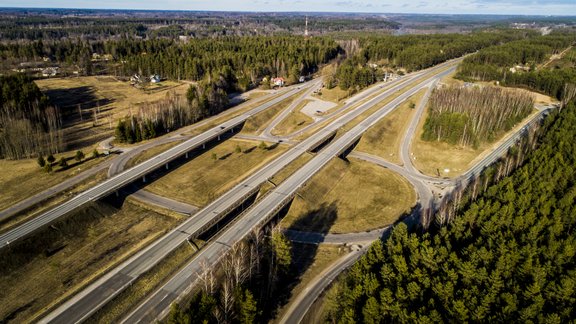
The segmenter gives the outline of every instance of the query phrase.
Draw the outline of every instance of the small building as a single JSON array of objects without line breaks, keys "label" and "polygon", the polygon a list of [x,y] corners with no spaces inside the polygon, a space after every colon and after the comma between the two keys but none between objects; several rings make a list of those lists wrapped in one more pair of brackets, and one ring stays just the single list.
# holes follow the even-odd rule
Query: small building
[{"label": "small building", "polygon": [[282,77],[276,77],[278,78],[274,78],[270,81],[272,81],[273,85],[281,87],[284,86],[285,82],[284,78]]},{"label": "small building", "polygon": [[141,78],[140,75],[136,74],[134,74],[134,75],[130,77],[130,82],[133,84],[139,83],[141,82]]},{"label": "small building", "polygon": [[150,78],[150,82],[153,83],[159,83],[161,81],[161,77],[157,74],[153,75],[151,75]]},{"label": "small building", "polygon": [[516,65],[516,66],[509,69],[510,72],[515,73],[521,71],[528,72],[530,71],[530,67],[525,65]]},{"label": "small building", "polygon": [[49,67],[47,68],[42,70],[42,76],[47,77],[52,77],[57,75],[58,73],[58,67]]}]

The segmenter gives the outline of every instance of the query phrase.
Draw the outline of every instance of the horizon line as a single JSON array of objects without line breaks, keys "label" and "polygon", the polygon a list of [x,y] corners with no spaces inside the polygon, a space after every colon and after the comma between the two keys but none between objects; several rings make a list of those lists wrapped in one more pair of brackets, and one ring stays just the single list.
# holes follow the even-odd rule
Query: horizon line
[{"label": "horizon line", "polygon": [[558,14],[510,14],[488,13],[428,13],[406,12],[376,12],[354,11],[281,11],[264,11],[242,10],[205,10],[183,9],[151,9],[129,8],[89,8],[67,7],[6,7],[0,6],[0,10],[7,9],[29,9],[52,10],[82,10],[105,11],[136,11],[159,12],[193,12],[216,13],[256,13],[265,14],[284,13],[307,14],[354,14],[377,15],[418,15],[441,16],[487,16],[510,17],[576,17],[576,14],[568,14],[564,15]]}]

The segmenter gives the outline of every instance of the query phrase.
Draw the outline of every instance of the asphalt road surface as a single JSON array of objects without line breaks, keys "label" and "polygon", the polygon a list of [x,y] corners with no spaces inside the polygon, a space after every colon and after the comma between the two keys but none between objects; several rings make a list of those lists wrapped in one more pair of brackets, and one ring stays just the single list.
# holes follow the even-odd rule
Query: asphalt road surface
[{"label": "asphalt road surface", "polygon": [[[0,220],[2,220],[22,212],[27,209],[44,201],[64,191],[93,176],[97,173],[108,168],[112,164],[113,160],[109,160],[102,163],[72,177],[67,179],[64,181],[39,193],[14,204],[0,212]],[[1,238],[0,242],[5,242],[5,240]]]},{"label": "asphalt road surface", "polygon": [[[406,82],[413,80],[425,72],[420,72],[395,82],[396,86],[392,87],[381,94],[353,109],[335,120],[312,136],[292,147],[286,152],[221,196],[161,238],[148,246],[100,278],[52,312],[40,322],[69,323],[75,323],[86,319],[94,312],[120,292],[142,274],[159,262],[162,258],[188,239],[191,234],[196,233],[213,222],[214,218],[225,213],[230,207],[242,200],[284,167],[317,144],[317,141],[334,132],[345,124],[369,109],[378,102],[391,95],[404,86]],[[174,296],[168,294],[159,298],[170,303]],[[442,65],[431,69],[426,72],[432,74],[446,65]],[[234,118],[228,124],[237,122],[238,118]],[[124,172],[132,170],[145,163],[145,162]],[[177,149],[180,145],[172,149]]]},{"label": "asphalt road surface", "polygon": [[23,224],[0,235],[0,248],[5,247],[11,243],[22,238],[47,225],[53,222],[59,218],[75,210],[86,203],[100,199],[154,170],[164,165],[181,156],[187,152],[220,136],[240,125],[251,116],[264,110],[299,91],[299,89],[294,89],[277,98],[263,104],[249,112],[233,118],[158,155],[108,179],[50,210]]},{"label": "asphalt road surface", "polygon": [[[399,95],[393,100],[324,148],[310,161],[274,189],[269,191],[267,195],[244,213],[218,236],[199,251],[196,257],[124,319],[123,323],[132,323],[151,322],[164,316],[167,312],[171,303],[176,301],[178,297],[187,293],[201,270],[204,262],[210,266],[215,266],[228,249],[246,236],[254,229],[261,226],[292,197],[295,192],[334,157],[339,155],[352,144],[370,127],[376,123],[401,103],[426,86],[430,80],[426,80]],[[320,132],[333,131],[332,127],[344,126],[346,122],[341,117]],[[378,97],[361,105],[369,108],[382,100]],[[438,74],[432,73],[432,78],[439,78],[453,71],[453,67]],[[303,143],[317,136],[312,136],[295,147]]]},{"label": "asphalt road surface", "polygon": [[[190,136],[178,138],[170,138],[170,141],[163,138],[153,141],[148,144],[131,148],[124,152],[125,154],[116,157],[111,160],[102,163],[73,177],[43,191],[35,195],[18,202],[7,208],[0,211],[0,220],[13,216],[58,194],[67,190],[102,170],[109,168],[109,177],[110,177],[123,171],[125,163],[131,158],[146,149],[158,145],[171,141],[188,139]],[[216,118],[220,118],[236,112],[245,108],[242,104],[227,110],[215,116],[206,119],[189,127],[185,127],[179,130],[180,133],[200,127],[211,122]],[[111,137],[101,142],[100,145],[101,149],[109,150],[113,149],[111,143],[115,137]],[[279,92],[257,98],[249,102],[250,105],[266,100],[284,92]],[[134,151],[131,153],[126,153],[129,151]]]},{"label": "asphalt road surface", "polygon": [[297,324],[301,322],[311,306],[321,294],[340,274],[343,271],[351,266],[366,252],[367,248],[364,248],[353,251],[341,258],[317,276],[315,280],[309,283],[307,288],[302,291],[296,298],[278,323],[282,324]]}]

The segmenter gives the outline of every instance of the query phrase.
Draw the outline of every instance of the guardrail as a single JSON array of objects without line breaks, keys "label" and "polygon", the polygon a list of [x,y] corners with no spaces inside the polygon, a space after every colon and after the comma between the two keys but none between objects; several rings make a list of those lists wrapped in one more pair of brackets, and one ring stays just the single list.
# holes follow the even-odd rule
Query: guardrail
[{"label": "guardrail", "polygon": [[201,227],[196,231],[190,235],[190,239],[196,239],[210,229],[219,222],[226,217],[229,213],[233,211],[239,207],[251,197],[259,192],[261,185],[257,185],[239,199],[234,202],[234,203],[230,205],[224,210],[216,215],[208,222]]}]

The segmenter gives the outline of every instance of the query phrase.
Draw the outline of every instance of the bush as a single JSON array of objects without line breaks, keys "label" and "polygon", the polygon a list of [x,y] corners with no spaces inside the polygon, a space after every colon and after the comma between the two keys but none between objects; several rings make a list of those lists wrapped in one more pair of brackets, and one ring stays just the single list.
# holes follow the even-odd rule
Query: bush
[{"label": "bush", "polygon": [[59,161],[59,166],[63,168],[69,167],[68,166],[68,164],[66,158],[62,157]]},{"label": "bush", "polygon": [[44,172],[49,173],[51,173],[53,171],[52,166],[52,165],[48,163],[49,164],[45,164],[43,168]]},{"label": "bush", "polygon": [[80,150],[78,150],[77,152],[76,150],[75,158],[78,162],[82,161],[85,157],[84,153]]},{"label": "bush", "polygon": [[49,156],[48,154],[47,161],[47,162],[51,164],[55,162],[56,161],[55,157],[51,154]]},{"label": "bush", "polygon": [[98,158],[100,155],[100,154],[97,149],[94,149],[92,153],[92,157],[94,158]]},{"label": "bush", "polygon": [[45,166],[46,164],[46,162],[42,155],[39,155],[37,161],[38,164],[41,168]]}]

